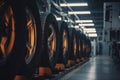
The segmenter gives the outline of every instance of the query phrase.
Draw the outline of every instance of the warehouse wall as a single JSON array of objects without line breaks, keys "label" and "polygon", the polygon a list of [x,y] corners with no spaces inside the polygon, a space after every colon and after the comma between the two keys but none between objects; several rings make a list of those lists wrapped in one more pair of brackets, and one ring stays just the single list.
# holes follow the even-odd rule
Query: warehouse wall
[{"label": "warehouse wall", "polygon": [[111,26],[113,30],[115,29],[116,30],[120,29],[120,17],[119,19],[120,13],[120,3],[113,3],[112,6],[112,12],[111,10],[112,14],[112,26]]},{"label": "warehouse wall", "polygon": [[92,46],[91,50],[92,48],[91,53],[91,57],[97,56],[96,55],[96,42],[95,38],[92,42],[91,40],[91,48]]},{"label": "warehouse wall", "polygon": [[[108,53],[111,53],[111,49],[110,51],[111,47],[111,42],[112,42],[110,38],[111,37],[117,36],[115,35],[117,34],[110,36],[110,31],[113,30],[120,30],[120,17],[119,19],[120,13],[120,3],[113,2],[109,3],[111,2],[107,3],[109,2],[105,3],[104,4],[104,18],[103,33],[103,53],[106,55],[111,55]],[[117,37],[119,37],[118,35]]]}]

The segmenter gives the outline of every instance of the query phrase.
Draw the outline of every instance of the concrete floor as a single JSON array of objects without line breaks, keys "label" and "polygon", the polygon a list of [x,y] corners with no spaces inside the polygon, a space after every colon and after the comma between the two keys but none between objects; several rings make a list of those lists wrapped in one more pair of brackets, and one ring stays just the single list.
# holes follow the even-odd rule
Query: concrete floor
[{"label": "concrete floor", "polygon": [[96,56],[98,57],[91,58],[89,62],[86,63],[81,66],[80,66],[74,70],[64,76],[60,79],[58,80],[120,80],[120,66],[118,69],[118,66],[113,63],[111,58],[107,56]]}]

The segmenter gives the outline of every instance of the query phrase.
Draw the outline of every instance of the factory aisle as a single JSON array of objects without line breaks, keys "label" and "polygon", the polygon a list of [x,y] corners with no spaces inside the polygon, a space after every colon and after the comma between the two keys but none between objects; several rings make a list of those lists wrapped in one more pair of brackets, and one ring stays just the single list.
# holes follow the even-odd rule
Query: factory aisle
[{"label": "factory aisle", "polygon": [[90,61],[77,68],[64,76],[59,80],[120,80],[120,68],[119,68],[113,63],[111,58],[107,56],[96,56],[98,57],[91,58]]}]

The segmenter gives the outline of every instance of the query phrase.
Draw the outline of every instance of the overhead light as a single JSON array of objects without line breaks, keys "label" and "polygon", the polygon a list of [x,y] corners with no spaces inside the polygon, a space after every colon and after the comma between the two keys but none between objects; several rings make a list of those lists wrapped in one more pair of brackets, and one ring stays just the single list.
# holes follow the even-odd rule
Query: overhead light
[{"label": "overhead light", "polygon": [[90,23],[92,24],[79,24],[79,26],[94,26],[94,23]]},{"label": "overhead light", "polygon": [[64,20],[66,22],[70,22],[68,20]]},{"label": "overhead light", "polygon": [[73,24],[73,20],[69,19],[70,20],[63,20],[66,22],[72,22]]},{"label": "overhead light", "polygon": [[96,30],[92,31],[85,31],[88,33],[96,33]]},{"label": "overhead light", "polygon": [[76,24],[75,28],[79,28],[78,24],[77,26]]},{"label": "overhead light", "polygon": [[59,13],[63,16],[67,16],[69,14],[62,12]]},{"label": "overhead light", "polygon": [[78,25],[84,30],[86,28],[83,26]]},{"label": "overhead light", "polygon": [[74,25],[72,24],[68,26],[70,27],[68,28],[74,28]]},{"label": "overhead light", "polygon": [[61,21],[63,19],[61,17],[57,17],[56,19],[57,21]]},{"label": "overhead light", "polygon": [[84,28],[83,30],[87,32],[88,33],[96,33],[96,29],[94,28]]},{"label": "overhead light", "polygon": [[89,37],[97,37],[97,34],[95,33],[93,34],[88,34]]},{"label": "overhead light", "polygon": [[79,6],[88,6],[88,4],[86,3],[61,3],[60,5],[61,7],[72,6],[70,7]]},{"label": "overhead light", "polygon": [[82,23],[87,22],[93,22],[93,20],[78,20],[74,21],[77,23],[81,23],[82,21]]},{"label": "overhead light", "polygon": [[89,11],[69,11],[68,14],[91,14],[91,12]]},{"label": "overhead light", "polygon": [[96,31],[96,29],[94,28],[86,28],[83,30],[88,31]]}]

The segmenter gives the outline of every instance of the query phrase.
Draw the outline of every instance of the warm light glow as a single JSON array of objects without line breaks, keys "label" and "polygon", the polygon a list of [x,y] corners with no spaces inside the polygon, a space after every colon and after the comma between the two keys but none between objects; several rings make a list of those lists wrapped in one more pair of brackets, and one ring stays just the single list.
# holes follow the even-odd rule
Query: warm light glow
[{"label": "warm light glow", "polygon": [[63,19],[61,17],[57,17],[56,19],[57,21],[61,21]]},{"label": "warm light glow", "polygon": [[81,23],[82,21],[82,23],[87,22],[93,22],[93,20],[78,20],[74,21],[77,23]]},{"label": "warm light glow", "polygon": [[68,14],[91,14],[91,12],[89,11],[69,11]]},{"label": "warm light glow", "polygon": [[79,26],[94,26],[94,23],[90,23],[92,24],[79,24]]},{"label": "warm light glow", "polygon": [[88,4],[86,3],[61,3],[60,5],[61,7],[72,6],[70,7],[77,6],[88,6]]}]

